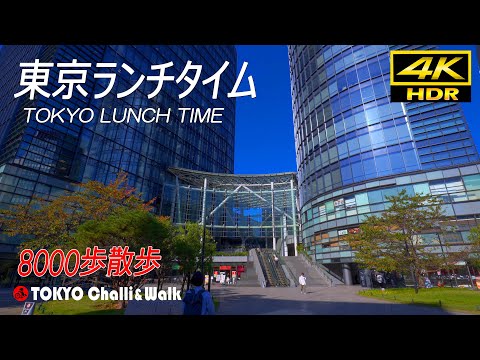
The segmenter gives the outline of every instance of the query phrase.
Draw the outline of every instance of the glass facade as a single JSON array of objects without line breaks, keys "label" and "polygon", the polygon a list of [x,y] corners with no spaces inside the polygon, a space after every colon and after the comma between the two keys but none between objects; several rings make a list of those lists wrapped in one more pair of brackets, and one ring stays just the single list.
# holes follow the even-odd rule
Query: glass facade
[{"label": "glass facade", "polygon": [[[339,245],[338,231],[344,232],[358,225],[366,214],[383,210],[386,205],[383,196],[384,187],[390,184],[386,179],[394,179],[405,174],[452,167],[458,170],[459,165],[479,162],[479,157],[459,103],[400,103],[390,102],[390,76],[389,51],[396,49],[434,49],[434,46],[422,45],[413,46],[401,45],[289,45],[289,53],[292,99],[303,241],[318,261],[327,264],[353,262],[353,257],[346,244]],[[365,183],[371,184],[373,197],[377,197],[377,202],[370,202],[370,192],[358,192]],[[458,198],[456,202],[475,200],[466,195]],[[348,197],[337,197],[347,190],[352,194]],[[326,196],[332,197],[331,201],[318,201]],[[382,179],[378,184],[369,180]],[[397,190],[393,188],[385,192]]]},{"label": "glass facade", "polygon": [[170,170],[178,179],[175,184],[165,184],[162,195],[162,213],[167,214],[176,224],[183,224],[187,222],[202,222],[203,199],[205,178],[207,182],[205,198],[205,223],[216,241],[218,249],[269,247],[278,249],[285,255],[294,253],[298,230],[296,208],[297,189],[295,173],[291,173],[248,175],[219,174],[202,172],[174,168]]},{"label": "glass facade", "polygon": [[423,169],[429,169],[461,164],[478,161],[479,157],[476,148],[459,104],[439,103],[406,103],[405,105],[413,137],[415,141],[420,161]]},{"label": "glass facade", "polygon": [[[412,134],[418,153],[422,169],[430,169],[462,164],[479,161],[479,156],[459,103],[444,103],[418,102],[412,103],[406,102],[404,104]],[[435,49],[435,46],[422,46],[390,45],[391,50],[403,49],[401,50]]]},{"label": "glass facade", "polygon": [[[142,193],[145,199],[159,197],[164,184],[176,180],[166,169],[171,166],[221,173],[232,173],[234,161],[235,98],[228,98],[227,93],[232,90],[236,79],[236,50],[234,46],[128,45],[60,45],[56,46],[4,46],[0,52],[0,207],[28,203],[34,194],[49,200],[75,186],[71,183],[93,180],[108,183],[122,170],[128,173],[129,184]],[[81,85],[89,95],[85,97],[75,90],[71,99],[65,100],[60,96],[47,98],[39,95],[30,101],[27,94],[17,98],[12,95],[20,91],[20,62],[33,62],[37,57],[42,62],[60,63],[73,61],[92,63],[93,67],[88,69],[87,82]],[[26,107],[57,109],[93,108],[96,114],[105,109],[105,118],[111,118],[113,110],[148,108],[161,109],[162,114],[171,109],[170,121],[146,124],[134,122],[115,124],[102,124],[97,119],[85,124],[79,122],[49,123],[26,122]],[[167,75],[179,76],[189,60],[203,66],[199,82],[217,72],[227,60],[230,64],[222,74],[217,99],[212,100],[213,82],[205,86],[197,85],[189,95],[181,99],[177,96],[188,88],[187,82],[166,81],[158,95],[148,99],[156,84],[145,81],[129,96],[117,98],[117,94],[134,86],[140,75],[159,75],[150,69],[152,64],[175,63],[172,68],[167,69]],[[177,108],[224,108],[221,124],[200,124],[180,123],[181,112]],[[115,83],[109,94],[96,100],[93,95],[103,92],[108,84],[107,79],[94,78],[93,71],[96,63],[118,63],[115,69],[101,69],[103,74],[116,70]],[[49,85],[42,88],[50,94],[58,89],[58,66],[50,69]],[[3,236],[0,240],[0,253],[14,250],[15,241]],[[121,68],[124,62],[134,70],[133,75]]]},{"label": "glass facade", "polygon": [[[353,255],[345,241],[342,242],[342,237],[358,229],[358,225],[368,216],[381,214],[390,205],[385,197],[397,195],[401,190],[406,190],[407,194],[412,195],[416,193],[430,194],[442,197],[444,214],[455,219],[455,224],[460,232],[439,235],[444,242],[459,244],[468,242],[468,231],[470,227],[480,222],[480,167],[473,166],[401,176],[384,182],[383,187],[377,182],[368,182],[360,189],[347,188],[335,196],[323,196],[321,200],[314,203],[303,213],[301,221],[305,229],[304,234],[308,248],[325,264],[337,262],[354,262]],[[424,240],[433,242],[436,232],[420,235]]]}]

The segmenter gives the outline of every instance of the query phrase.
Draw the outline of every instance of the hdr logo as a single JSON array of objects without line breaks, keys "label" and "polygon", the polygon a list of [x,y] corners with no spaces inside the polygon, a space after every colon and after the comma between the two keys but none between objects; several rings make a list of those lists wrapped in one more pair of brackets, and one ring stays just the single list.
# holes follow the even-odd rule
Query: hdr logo
[{"label": "hdr logo", "polygon": [[466,102],[471,102],[471,51],[441,50],[396,50],[390,52],[390,70],[391,102],[409,102],[430,101],[445,102],[449,101]]}]

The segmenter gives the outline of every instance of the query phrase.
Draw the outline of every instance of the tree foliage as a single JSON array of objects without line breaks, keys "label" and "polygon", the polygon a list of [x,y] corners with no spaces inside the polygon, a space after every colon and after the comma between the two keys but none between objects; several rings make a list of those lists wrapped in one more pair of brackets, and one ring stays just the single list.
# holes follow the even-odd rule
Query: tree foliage
[{"label": "tree foliage", "polygon": [[[89,220],[80,225],[73,237],[75,241],[75,246],[81,253],[85,252],[84,248],[96,246],[103,249],[109,249],[114,246],[129,246],[129,250],[139,254],[142,247],[146,248],[152,246],[161,250],[163,249],[163,242],[167,240],[170,235],[170,223],[163,219],[159,218],[144,210],[132,209],[125,208],[119,209],[113,214],[101,220]],[[119,287],[132,286],[134,290],[145,284],[147,279],[147,275],[136,277],[132,276],[125,275],[121,276],[111,276],[112,288],[119,289]],[[130,269],[133,274],[136,270],[133,267],[136,262],[132,262]],[[163,261],[163,253],[161,251],[162,258]]]},{"label": "tree foliage", "polygon": [[467,259],[470,264],[478,268],[480,268],[480,227],[478,226],[476,227],[475,227],[470,230],[469,239],[470,243],[471,243],[469,251],[469,255]]},{"label": "tree foliage", "polygon": [[386,271],[395,271],[411,274],[417,291],[418,283],[422,283],[421,275],[424,271],[438,269],[447,267],[466,255],[461,252],[448,252],[448,243],[426,244],[420,234],[436,232],[440,241],[443,231],[442,224],[446,219],[443,212],[441,199],[429,194],[422,194],[408,195],[404,189],[398,195],[387,197],[389,204],[388,208],[379,216],[369,216],[360,226],[360,231],[355,234],[348,234],[347,240],[354,251],[356,261],[367,268]]},{"label": "tree foliage", "polygon": [[116,179],[108,185],[95,181],[91,181],[78,185],[78,190],[73,192],[62,195],[49,202],[37,197],[27,205],[15,205],[8,209],[0,210],[1,226],[3,231],[11,236],[21,236],[26,240],[21,244],[21,248],[44,249],[65,248],[73,241],[72,236],[80,224],[88,220],[102,220],[124,208],[147,211],[151,209],[151,205],[154,199],[146,203],[141,198],[141,194],[136,194],[134,188],[128,186],[126,173],[119,173]]},{"label": "tree foliage", "polygon": [[169,217],[160,216],[156,218],[162,227],[162,231],[161,236],[156,238],[152,239],[152,246],[156,247],[161,249],[162,261],[162,267],[155,269],[156,274],[158,281],[158,291],[162,288],[166,276],[169,274],[176,259],[174,251],[174,240],[179,232],[179,227],[172,223]]},{"label": "tree foliage", "polygon": [[[139,248],[150,246],[161,249],[162,265],[156,272],[159,279],[163,278],[174,263],[178,263],[184,274],[184,280],[190,274],[201,267],[201,255],[203,227],[195,223],[187,223],[185,227],[173,225],[168,217],[157,217],[150,212],[154,199],[145,203],[135,189],[129,186],[126,173],[121,172],[114,181],[107,185],[96,181],[90,181],[77,185],[77,190],[60,196],[49,202],[37,197],[27,205],[17,205],[5,210],[0,210],[1,229],[10,236],[20,236],[23,240],[20,250],[27,247],[35,251],[42,248],[49,250],[60,248],[66,250],[75,248],[84,253],[85,248],[96,246],[108,250],[113,246],[128,246],[137,253]],[[210,233],[206,230],[205,255],[205,270],[210,271],[216,246]],[[112,277],[113,287],[137,285],[133,279],[125,277],[116,279]]]},{"label": "tree foliage", "polygon": [[[179,228],[179,232],[173,241],[173,251],[178,262],[184,274],[184,280],[182,286],[182,293],[184,287],[185,279],[193,272],[201,268],[201,254],[202,244],[201,240],[203,236],[203,227],[196,223],[186,223],[185,228]],[[204,258],[205,270],[211,270],[213,260],[213,256],[216,250],[216,245],[209,231],[207,229],[205,239],[205,247]]]},{"label": "tree foliage", "polygon": [[77,232],[73,235],[75,247],[82,253],[86,247],[92,247],[96,245],[101,248],[108,249],[113,246],[129,246],[131,250],[138,252],[141,247],[145,247],[149,245],[160,247],[163,239],[168,236],[168,232],[164,225],[157,217],[150,213],[142,210],[132,210],[124,208],[105,218],[100,220],[89,220],[85,222],[78,227]]}]

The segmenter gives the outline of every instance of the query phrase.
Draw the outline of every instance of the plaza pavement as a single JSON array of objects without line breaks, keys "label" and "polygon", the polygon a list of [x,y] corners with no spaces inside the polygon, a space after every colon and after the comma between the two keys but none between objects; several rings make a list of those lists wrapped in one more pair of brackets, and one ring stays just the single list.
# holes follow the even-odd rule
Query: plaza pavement
[{"label": "plaza pavement", "polygon": [[323,287],[309,287],[306,294],[300,293],[299,287],[291,288],[270,287],[266,288],[254,287],[226,287],[214,289],[212,293],[220,302],[217,313],[223,315],[448,315],[453,313],[440,308],[415,305],[391,303],[383,300],[370,298],[357,295],[361,288],[360,286],[339,286],[331,288]]},{"label": "plaza pavement", "polygon": [[[251,287],[221,286],[216,284],[211,289],[213,296],[220,302],[217,311],[217,315],[438,315],[461,314],[439,308],[416,305],[399,304],[357,295],[361,287],[357,286],[317,287],[307,287],[307,294],[301,294],[299,288]],[[154,302],[146,301],[130,301],[124,314],[129,315],[180,315],[182,310],[181,301],[158,301]],[[12,296],[12,289],[0,289],[0,315],[20,315],[23,304],[15,301]]]}]

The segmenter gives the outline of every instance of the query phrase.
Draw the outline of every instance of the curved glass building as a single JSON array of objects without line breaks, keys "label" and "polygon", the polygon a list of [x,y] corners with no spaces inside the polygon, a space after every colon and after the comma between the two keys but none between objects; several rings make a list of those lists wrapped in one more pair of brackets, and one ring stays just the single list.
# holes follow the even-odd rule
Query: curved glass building
[{"label": "curved glass building", "polygon": [[[228,98],[227,93],[231,91],[236,79],[237,54],[234,46],[162,45],[22,45],[3,47],[0,51],[0,207],[28,203],[35,194],[49,200],[73,187],[75,183],[95,180],[106,183],[114,179],[120,170],[127,172],[130,185],[136,188],[147,199],[157,198],[157,211],[161,211],[161,203],[165,206],[171,201],[168,197],[161,202],[161,197],[165,183],[175,183],[175,177],[166,170],[172,166],[219,173],[233,173],[234,162],[235,98]],[[35,59],[56,65],[50,68],[49,83],[41,89],[52,95],[58,88],[59,63],[70,63],[75,58],[80,63],[90,63],[85,83],[81,85],[88,95],[84,97],[76,90],[68,101],[59,96],[29,98],[29,93],[14,99],[14,94],[20,91],[21,62],[34,62]],[[60,123],[27,123],[24,108],[75,109],[92,108],[97,116],[105,108],[105,118],[111,119],[114,108],[121,113],[126,109],[154,108],[165,114],[171,109],[170,120],[156,123],[130,122],[103,124],[96,119],[83,125],[80,121]],[[157,83],[146,79],[128,96],[118,99],[117,94],[135,87],[141,76],[158,75],[158,70],[151,70],[152,65],[173,62],[174,66],[166,70],[166,75],[178,78],[189,60],[202,66],[201,77],[191,93],[181,99],[178,96],[190,86],[186,81],[165,81],[159,94],[149,99]],[[179,108],[197,108],[204,112],[209,108],[223,108],[221,123],[182,123]],[[213,81],[204,87],[200,82],[218,72],[225,60],[230,63],[221,76],[217,99],[212,100]],[[94,95],[106,91],[108,84],[107,78],[95,78],[94,73],[113,73],[116,77],[114,85],[106,96],[95,100]],[[14,251],[15,239],[0,236],[0,259],[2,253]],[[96,68],[97,63],[116,63],[116,68]],[[131,70],[127,71],[121,64],[127,64]],[[187,76],[194,77],[191,71]]]},{"label": "curved glass building", "polygon": [[[289,54],[300,206],[303,241],[312,257],[344,277],[347,283],[352,281],[352,266],[355,271],[354,257],[342,236],[356,229],[365,217],[385,209],[385,196],[395,194],[404,187],[409,193],[428,192],[444,196],[446,213],[455,219],[460,229],[467,230],[476,220],[480,207],[473,209],[470,201],[478,199],[476,192],[480,187],[470,185],[477,180],[479,170],[476,165],[479,157],[459,103],[390,103],[389,49],[433,49],[433,46],[341,45],[289,45]],[[453,233],[445,240],[464,244],[466,232]],[[353,282],[357,272],[353,271]]]}]

